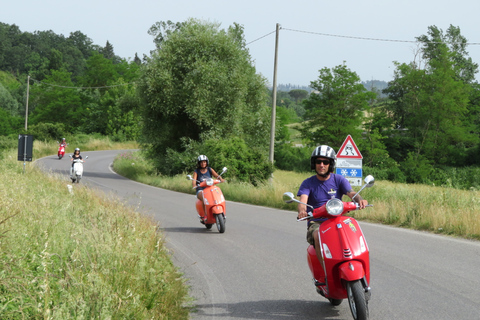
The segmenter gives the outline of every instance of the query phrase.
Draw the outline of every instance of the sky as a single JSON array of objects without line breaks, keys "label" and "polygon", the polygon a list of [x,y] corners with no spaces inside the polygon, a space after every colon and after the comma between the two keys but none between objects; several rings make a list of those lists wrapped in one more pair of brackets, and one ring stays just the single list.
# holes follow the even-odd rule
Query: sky
[{"label": "sky", "polygon": [[[480,0],[405,0],[401,1],[375,0],[354,1],[290,0],[265,1],[257,0],[230,1],[210,0],[156,0],[85,0],[79,1],[57,0],[4,0],[0,8],[0,22],[17,25],[23,32],[45,31],[49,30],[68,37],[71,32],[80,31],[91,39],[95,45],[104,46],[108,40],[113,45],[115,54],[123,58],[133,59],[136,52],[140,58],[155,48],[152,36],[148,35],[149,28],[158,21],[183,22],[190,18],[219,23],[222,30],[236,23],[244,27],[245,40],[256,70],[266,78],[269,84],[273,84],[275,47],[275,33],[277,22],[280,26],[278,46],[277,83],[305,86],[318,79],[320,69],[331,68],[344,64],[358,75],[362,81],[373,80],[389,81],[393,79],[395,67],[393,61],[407,63],[413,60],[417,51],[416,37],[427,34],[429,26],[434,25],[445,31],[450,25],[460,27],[461,33],[471,43],[466,50],[473,61],[480,64],[480,27],[478,15],[480,11]],[[396,41],[365,40],[379,39]]]}]

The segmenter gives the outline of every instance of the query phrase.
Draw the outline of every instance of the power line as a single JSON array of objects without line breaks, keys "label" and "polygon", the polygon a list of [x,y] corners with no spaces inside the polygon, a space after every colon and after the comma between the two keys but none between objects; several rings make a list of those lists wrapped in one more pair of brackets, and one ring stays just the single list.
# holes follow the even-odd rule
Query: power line
[{"label": "power line", "polygon": [[259,40],[268,36],[276,32],[276,30],[275,30],[271,32],[252,41],[245,44],[248,45]]},{"label": "power line", "polygon": [[78,87],[68,86],[64,86],[48,83],[31,78],[29,78],[35,82],[46,85],[54,87],[64,88],[75,89],[95,89],[106,88],[110,88],[128,85],[133,84],[135,84],[135,82],[122,84],[106,86],[92,87]]},{"label": "power line", "polygon": [[[280,28],[287,31],[318,35],[330,37],[343,38],[372,41],[391,42],[412,43],[416,43],[420,42],[416,40],[401,40],[395,39],[373,38],[367,37],[351,36],[341,35],[324,33],[308,31],[292,29],[288,28]],[[259,40],[268,36],[271,34],[275,33],[275,31],[273,31],[269,33],[252,41],[246,44],[248,45]],[[467,41],[466,45],[480,45],[480,43],[476,42],[468,43]],[[432,41],[431,41],[430,43],[436,43]],[[440,43],[444,43],[442,42],[437,42]]]}]

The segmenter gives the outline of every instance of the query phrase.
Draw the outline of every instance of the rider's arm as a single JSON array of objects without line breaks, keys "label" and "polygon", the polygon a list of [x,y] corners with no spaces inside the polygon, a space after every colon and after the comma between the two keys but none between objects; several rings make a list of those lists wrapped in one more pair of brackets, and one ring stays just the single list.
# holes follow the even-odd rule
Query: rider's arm
[{"label": "rider's arm", "polygon": [[222,177],[217,174],[213,168],[211,168],[211,172],[213,177],[216,178],[217,178],[222,182],[226,181],[222,178]]},{"label": "rider's arm", "polygon": [[[299,203],[298,206],[297,210],[298,212],[298,219],[303,218],[308,216],[307,211],[307,206]],[[308,199],[308,195],[304,194],[300,195],[300,201],[304,203],[307,203]]]},{"label": "rider's arm", "polygon": [[196,187],[197,173],[195,170],[193,174],[192,187],[194,188]]},{"label": "rider's arm", "polygon": [[[361,195],[359,195],[355,196],[357,194],[356,193],[352,188],[348,193],[347,191],[347,196],[348,196],[356,202],[360,205],[360,209],[364,209],[367,204],[368,206],[368,201],[364,199],[363,199]],[[353,199],[354,196],[356,197]]]}]

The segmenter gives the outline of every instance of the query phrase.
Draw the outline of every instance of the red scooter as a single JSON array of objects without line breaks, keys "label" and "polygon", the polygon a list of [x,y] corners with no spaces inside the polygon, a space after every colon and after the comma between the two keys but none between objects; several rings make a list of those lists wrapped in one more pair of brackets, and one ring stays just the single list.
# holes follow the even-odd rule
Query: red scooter
[{"label": "red scooter", "polygon": [[59,145],[58,152],[57,154],[59,159],[62,159],[64,157],[65,151],[65,147],[69,144],[61,143]]},{"label": "red scooter", "polygon": [[[204,204],[198,198],[196,201],[196,209],[201,223],[205,225],[207,229],[211,229],[214,223],[217,227],[217,228],[220,233],[224,233],[226,228],[225,225],[226,220],[225,199],[221,190],[217,185],[222,182],[218,179],[209,178],[200,182],[200,184],[196,187],[204,187],[203,194]],[[228,170],[225,166],[219,176],[223,175]],[[191,175],[187,175],[187,180],[194,180]],[[203,210],[205,205],[205,211]]]},{"label": "red scooter", "polygon": [[[307,256],[308,264],[312,273],[314,282],[318,293],[328,299],[332,305],[337,306],[346,298],[348,299],[352,315],[355,320],[367,320],[369,315],[368,304],[371,294],[369,285],[370,281],[369,251],[368,246],[360,226],[353,217],[343,216],[348,212],[359,209],[357,202],[344,202],[336,198],[332,198],[324,205],[315,209],[309,205],[313,210],[311,217],[324,217],[328,219],[319,226],[319,238],[323,264],[319,263],[314,246],[310,245],[307,250]],[[300,203],[290,191],[283,194],[283,200],[287,203],[295,202]],[[374,186],[374,177],[369,175],[365,179],[365,184],[357,194],[361,192],[364,188]],[[306,217],[298,220],[299,221],[310,218]]]}]

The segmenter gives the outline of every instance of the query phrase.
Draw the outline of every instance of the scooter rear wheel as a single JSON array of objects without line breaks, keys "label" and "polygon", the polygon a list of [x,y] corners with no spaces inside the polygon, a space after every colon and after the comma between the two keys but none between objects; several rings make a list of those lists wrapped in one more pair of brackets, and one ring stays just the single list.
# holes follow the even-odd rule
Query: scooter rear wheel
[{"label": "scooter rear wheel", "polygon": [[213,224],[205,224],[206,228],[210,230],[212,228]]},{"label": "scooter rear wheel", "polygon": [[360,280],[348,282],[346,286],[348,299],[350,307],[354,320],[368,320],[369,315],[368,308],[368,303],[366,299],[365,292],[362,284]]},{"label": "scooter rear wheel", "polygon": [[220,233],[224,233],[226,228],[225,225],[225,219],[223,213],[219,214],[216,214],[215,216],[217,228]]}]

